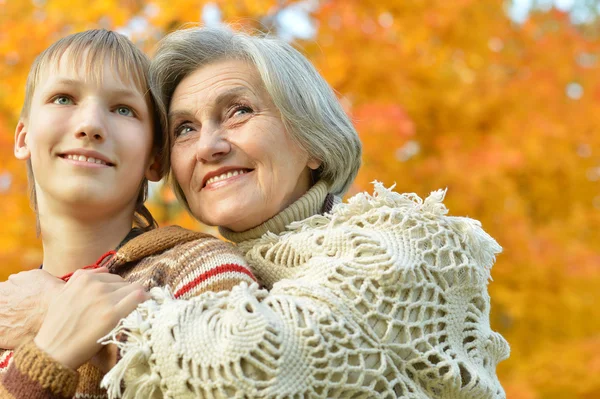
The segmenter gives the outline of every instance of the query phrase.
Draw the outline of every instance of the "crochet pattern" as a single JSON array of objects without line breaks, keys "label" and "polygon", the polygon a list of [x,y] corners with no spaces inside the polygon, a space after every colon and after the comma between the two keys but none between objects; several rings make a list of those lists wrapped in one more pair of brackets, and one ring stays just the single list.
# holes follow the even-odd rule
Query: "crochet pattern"
[{"label": "crochet pattern", "polygon": [[[487,284],[495,255],[502,249],[473,219],[446,216],[442,190],[435,192],[424,201],[414,194],[401,195],[375,182],[375,194],[358,194],[346,204],[337,204],[330,214],[315,216],[293,224],[282,235],[269,234],[239,244],[256,275],[270,291],[242,283],[230,292],[206,293],[188,301],[175,300],[165,290],[153,290],[154,301],[145,302],[112,333],[128,333],[129,341],[120,344],[124,358],[103,380],[110,397],[151,397],[159,392],[167,398],[424,398],[506,398],[494,372],[497,363],[509,355],[509,347],[505,340],[490,329]],[[125,381],[126,391],[121,393],[121,381]]]}]

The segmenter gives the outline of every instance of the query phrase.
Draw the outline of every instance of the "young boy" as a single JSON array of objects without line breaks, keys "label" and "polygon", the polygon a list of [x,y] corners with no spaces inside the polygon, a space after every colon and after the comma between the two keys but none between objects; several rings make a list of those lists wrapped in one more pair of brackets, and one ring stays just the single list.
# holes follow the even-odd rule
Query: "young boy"
[{"label": "young boy", "polygon": [[[92,30],[64,37],[40,54],[31,68],[27,83],[25,101],[15,135],[15,156],[27,162],[34,205],[44,250],[43,270],[67,282],[50,302],[46,316],[37,335],[13,351],[0,352],[0,398],[105,398],[107,393],[98,387],[103,371],[88,362],[101,348],[96,342],[147,297],[144,291],[156,286],[168,286],[177,298],[188,298],[204,292],[228,289],[242,281],[251,282],[255,280],[244,259],[232,246],[208,235],[188,231],[174,226],[155,230],[156,223],[144,205],[149,180],[158,181],[164,173],[162,156],[169,142],[164,135],[164,116],[157,112],[147,84],[148,59],[124,36],[106,30]],[[86,304],[78,314],[69,312],[69,304],[75,301]]]}]

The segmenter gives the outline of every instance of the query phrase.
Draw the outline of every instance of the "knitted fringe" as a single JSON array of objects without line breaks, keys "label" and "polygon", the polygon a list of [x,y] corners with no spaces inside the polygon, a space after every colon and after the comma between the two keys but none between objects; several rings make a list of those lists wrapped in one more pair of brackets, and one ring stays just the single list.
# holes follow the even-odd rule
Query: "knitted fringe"
[{"label": "knitted fringe", "polygon": [[[319,228],[326,229],[327,225],[337,225],[345,223],[355,224],[362,223],[371,216],[379,216],[384,209],[390,213],[399,213],[408,216],[418,216],[433,220],[442,219],[448,227],[455,233],[466,247],[479,267],[478,278],[482,281],[491,281],[491,268],[495,261],[496,255],[502,252],[502,247],[488,234],[483,230],[479,221],[465,217],[455,217],[447,216],[448,210],[443,203],[447,189],[434,191],[424,200],[414,193],[407,193],[401,194],[394,191],[395,184],[388,188],[378,181],[373,181],[374,191],[372,195],[365,192],[357,194],[349,199],[347,203],[340,203],[335,205],[330,213],[325,215],[316,215],[305,220],[292,223],[289,227],[290,231],[283,234],[290,234],[294,231],[300,231]],[[279,238],[272,234],[268,236],[274,242]]]},{"label": "knitted fringe", "polygon": [[385,207],[394,208],[398,210],[422,212],[437,216],[441,216],[447,214],[448,210],[442,202],[446,194],[446,190],[437,190],[431,193],[424,201],[415,193],[407,193],[401,194],[394,191],[395,184],[386,189],[380,181],[373,181],[374,187],[374,191],[372,195],[365,192],[356,195],[349,199],[347,204],[337,204],[331,212],[348,217],[365,214],[372,209]]},{"label": "knitted fringe", "polygon": [[[128,399],[139,398],[153,398],[155,393],[159,392],[160,384],[160,377],[151,367],[150,357],[152,349],[140,339],[151,328],[148,320],[161,304],[174,299],[172,294],[168,288],[157,287],[150,290],[151,299],[139,305],[137,309],[126,318],[122,319],[118,325],[106,336],[98,341],[104,345],[112,343],[116,345],[123,357],[104,377],[101,383],[101,387],[106,388],[109,399],[120,398]],[[132,374],[136,377],[132,379],[123,397],[122,388],[126,374]],[[122,334],[128,339],[124,342],[117,338]]]},{"label": "knitted fringe", "polygon": [[466,246],[478,265],[480,265],[483,269],[480,277],[486,281],[491,280],[491,267],[495,263],[496,255],[502,252],[502,248],[488,233],[483,230],[479,221],[473,219],[462,217],[447,217],[450,224],[450,228],[458,234],[462,241]]}]

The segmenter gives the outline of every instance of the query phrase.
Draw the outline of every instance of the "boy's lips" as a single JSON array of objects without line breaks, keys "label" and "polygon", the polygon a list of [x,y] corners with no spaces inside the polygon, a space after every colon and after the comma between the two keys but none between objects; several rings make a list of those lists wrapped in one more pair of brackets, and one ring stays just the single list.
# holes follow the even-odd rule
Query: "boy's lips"
[{"label": "boy's lips", "polygon": [[107,156],[96,151],[83,149],[75,149],[59,153],[58,156],[65,159],[69,159],[74,161],[85,162],[95,164],[103,165],[112,167],[116,164],[110,160]]}]

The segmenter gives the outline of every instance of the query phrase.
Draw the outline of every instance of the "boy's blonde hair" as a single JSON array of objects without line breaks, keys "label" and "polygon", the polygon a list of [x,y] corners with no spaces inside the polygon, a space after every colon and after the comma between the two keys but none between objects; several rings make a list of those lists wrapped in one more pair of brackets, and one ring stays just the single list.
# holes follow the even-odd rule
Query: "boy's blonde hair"
[{"label": "boy's blonde hair", "polygon": [[[159,109],[149,89],[148,80],[149,58],[125,36],[115,32],[102,29],[95,29],[69,35],[57,41],[37,56],[31,67],[27,80],[25,98],[21,113],[21,120],[28,120],[35,90],[45,70],[51,65],[58,65],[63,55],[68,51],[69,64],[75,71],[80,65],[84,66],[86,75],[101,82],[105,60],[109,60],[110,66],[124,81],[132,83],[140,92],[144,93],[149,112],[153,119],[153,150],[160,163],[160,176],[164,175],[168,164],[165,159],[168,153],[168,141],[165,136],[166,117]],[[135,206],[134,224],[146,231],[157,227],[157,223],[144,204],[148,191],[148,180],[143,179]],[[27,165],[31,202],[37,214],[37,201],[34,177],[31,162],[29,159]]]}]

